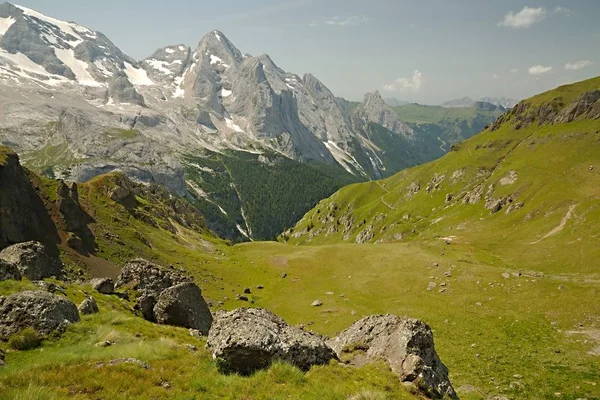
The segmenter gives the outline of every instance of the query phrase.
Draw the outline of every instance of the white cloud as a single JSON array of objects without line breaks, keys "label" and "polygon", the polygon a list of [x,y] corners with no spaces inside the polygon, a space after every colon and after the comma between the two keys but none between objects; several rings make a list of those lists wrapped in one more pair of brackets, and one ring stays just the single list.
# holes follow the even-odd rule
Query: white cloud
[{"label": "white cloud", "polygon": [[422,74],[419,70],[415,70],[411,79],[403,78],[397,78],[392,82],[383,86],[385,90],[393,92],[418,92],[423,85],[424,81]]},{"label": "white cloud", "polygon": [[594,64],[593,61],[587,60],[581,60],[571,63],[569,63],[565,64],[565,70],[579,70],[591,65]]},{"label": "white cloud", "polygon": [[514,74],[518,73],[520,71],[516,68],[512,68],[514,69],[509,70],[509,73]]},{"label": "white cloud", "polygon": [[561,13],[567,15],[565,16],[570,16],[572,13],[573,12],[569,9],[564,7],[558,6],[556,6],[554,10],[555,13]]},{"label": "white cloud", "polygon": [[499,26],[511,27],[516,29],[521,28],[527,28],[538,22],[542,21],[546,15],[546,10],[542,7],[537,8],[533,8],[525,6],[522,10],[516,13],[512,12],[512,11],[505,15],[504,20],[499,23]]},{"label": "white cloud", "polygon": [[529,68],[529,74],[534,75],[541,75],[551,71],[553,67],[549,66],[537,65]]},{"label": "white cloud", "polygon": [[357,16],[340,17],[342,16],[335,16],[329,20],[325,21],[326,25],[349,26],[353,26],[367,23],[369,18]]}]

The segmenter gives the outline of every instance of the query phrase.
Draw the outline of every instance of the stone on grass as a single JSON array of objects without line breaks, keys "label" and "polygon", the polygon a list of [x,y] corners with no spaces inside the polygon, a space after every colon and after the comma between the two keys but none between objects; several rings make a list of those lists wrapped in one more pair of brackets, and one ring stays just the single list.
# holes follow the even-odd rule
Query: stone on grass
[{"label": "stone on grass", "polygon": [[113,280],[110,278],[95,278],[97,279],[93,279],[90,283],[94,289],[100,293],[109,295],[114,293],[115,286]]},{"label": "stone on grass", "polygon": [[425,392],[437,397],[457,398],[448,376],[448,369],[439,358],[435,350],[432,331],[426,323],[415,319],[403,318],[390,314],[366,317],[356,322],[347,329],[327,342],[336,352],[340,356],[348,349],[360,343],[368,360],[386,360],[393,372],[399,377],[402,382],[411,383]]},{"label": "stone on grass", "polygon": [[4,297],[0,296],[0,340],[7,340],[13,335],[28,327],[33,327],[40,335],[48,335],[53,332],[62,333],[70,323],[78,322],[80,319],[77,307],[68,298],[42,291],[23,291]]},{"label": "stone on grass", "polygon": [[212,315],[206,302],[202,296],[200,288],[196,284],[189,282],[185,282],[169,288],[161,292],[154,308],[154,315],[157,323],[183,327],[199,330],[203,334],[208,334],[212,321]]},{"label": "stone on grass", "polygon": [[96,302],[94,298],[92,297],[88,297],[78,306],[78,310],[80,314],[87,315],[94,314],[99,312],[99,310]]},{"label": "stone on grass", "polygon": [[325,343],[324,339],[320,336],[289,325],[281,318],[266,309],[250,309],[242,308],[230,312],[218,311],[208,336],[207,345],[222,372],[232,373],[249,374],[257,370],[267,368],[276,360],[287,362],[292,364],[303,370],[307,370],[313,365],[321,365],[326,364],[333,359],[337,359],[335,352]]}]

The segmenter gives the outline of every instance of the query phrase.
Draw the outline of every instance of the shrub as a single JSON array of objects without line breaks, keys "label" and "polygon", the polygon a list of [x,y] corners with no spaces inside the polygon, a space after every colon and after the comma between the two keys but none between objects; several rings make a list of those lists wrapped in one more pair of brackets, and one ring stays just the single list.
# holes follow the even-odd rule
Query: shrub
[{"label": "shrub", "polygon": [[33,329],[33,328],[29,327],[24,329],[20,332],[10,337],[9,342],[10,347],[16,350],[28,350],[36,348],[41,345],[42,339],[38,333]]}]

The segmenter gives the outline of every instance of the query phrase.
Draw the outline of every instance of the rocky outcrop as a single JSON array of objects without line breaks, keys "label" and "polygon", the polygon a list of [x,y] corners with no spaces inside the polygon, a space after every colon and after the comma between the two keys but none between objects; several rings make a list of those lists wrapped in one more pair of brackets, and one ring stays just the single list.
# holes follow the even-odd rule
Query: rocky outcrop
[{"label": "rocky outcrop", "polygon": [[0,259],[0,281],[11,280],[21,280],[22,276],[16,264],[2,259]]},{"label": "rocky outcrop", "polygon": [[39,280],[44,278],[55,277],[60,278],[62,275],[62,264],[58,257],[51,255],[43,244],[35,241],[31,241],[13,245],[6,248],[0,252],[0,259],[16,264],[21,274],[31,280]]},{"label": "rocky outcrop", "polygon": [[423,322],[415,319],[403,318],[389,315],[368,316],[356,322],[347,329],[327,342],[335,351],[338,355],[342,355],[344,351],[359,345],[369,360],[386,360],[394,373],[398,375],[401,381],[413,384],[432,397],[437,398],[457,398],[456,394],[448,377],[448,370],[439,358],[435,350],[432,331],[429,326]]},{"label": "rocky outcrop", "polygon": [[249,374],[257,370],[267,368],[275,359],[287,362],[307,371],[311,366],[325,364],[331,360],[337,358],[333,350],[327,345],[322,337],[289,325],[282,319],[268,310],[262,309],[250,309],[243,308],[228,312],[218,312],[209,333],[207,344],[222,371]]},{"label": "rocky outcrop", "polygon": [[54,332],[62,333],[70,323],[78,322],[80,319],[77,308],[70,300],[62,296],[40,291],[23,291],[4,297],[0,297],[0,340],[7,340],[13,335],[28,327],[32,327],[42,335],[47,335]]},{"label": "rocky outcrop", "polygon": [[189,282],[185,282],[169,288],[161,292],[154,308],[154,318],[157,323],[184,327],[199,330],[202,334],[207,335],[212,323],[212,315],[204,298],[202,297],[200,288],[196,284]]},{"label": "rocky outcrop", "polygon": [[560,112],[553,120],[554,123],[567,123],[572,122],[578,119],[596,119],[600,118],[600,90],[593,90],[585,93],[575,99]]},{"label": "rocky outcrop", "polygon": [[392,132],[409,137],[414,135],[414,130],[401,120],[393,109],[385,103],[379,92],[375,91],[366,94],[363,100],[354,111],[351,117],[353,123],[357,126],[363,126],[367,123],[372,122],[380,125]]},{"label": "rocky outcrop", "polygon": [[37,240],[47,243],[56,243],[60,241],[56,228],[43,203],[31,184],[28,172],[20,165],[18,156],[10,150],[0,145],[0,250],[15,243]]},{"label": "rocky outcrop", "polygon": [[88,297],[78,306],[78,310],[80,314],[86,315],[98,313],[99,311],[98,305],[93,297]]}]

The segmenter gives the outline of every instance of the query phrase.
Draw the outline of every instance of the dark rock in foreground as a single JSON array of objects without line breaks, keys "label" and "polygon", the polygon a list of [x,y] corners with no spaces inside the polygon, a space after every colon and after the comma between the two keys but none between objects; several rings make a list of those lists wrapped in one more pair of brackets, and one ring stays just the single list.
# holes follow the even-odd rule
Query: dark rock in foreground
[{"label": "dark rock in foreground", "polygon": [[6,297],[0,297],[0,340],[7,340],[13,335],[28,327],[32,327],[39,333],[43,335],[47,335],[56,331],[60,334],[71,323],[78,322],[80,319],[77,308],[70,300],[65,297],[41,291],[22,291]]},{"label": "dark rock in foreground", "polygon": [[62,264],[58,258],[51,256],[43,244],[35,241],[30,241],[13,245],[3,249],[0,253],[0,259],[16,264],[22,275],[31,280],[40,280],[44,278],[55,277],[60,278],[62,275]]},{"label": "dark rock in foreground", "polygon": [[184,327],[198,330],[204,335],[208,334],[210,328],[212,323],[212,315],[204,298],[202,297],[200,288],[196,284],[189,282],[176,285],[161,292],[154,308],[154,318],[157,323]]},{"label": "dark rock in foreground", "polygon": [[214,358],[218,361],[220,369],[224,372],[236,372],[242,374],[249,374],[257,370],[269,367],[276,360],[288,362],[304,370],[308,370],[313,365],[327,364],[331,359],[337,359],[335,352],[327,345],[322,337],[289,325],[281,318],[266,309],[251,309],[241,308],[230,312],[220,312],[216,314],[215,319],[208,335],[207,346],[212,352]]},{"label": "dark rock in foreground", "polygon": [[335,351],[339,355],[353,346],[357,346],[366,351],[366,357],[370,360],[386,360],[394,373],[398,375],[402,382],[413,384],[433,398],[458,398],[448,377],[448,369],[440,360],[435,350],[432,331],[426,323],[415,319],[403,318],[389,315],[369,316],[356,322],[347,329],[327,342]]}]

